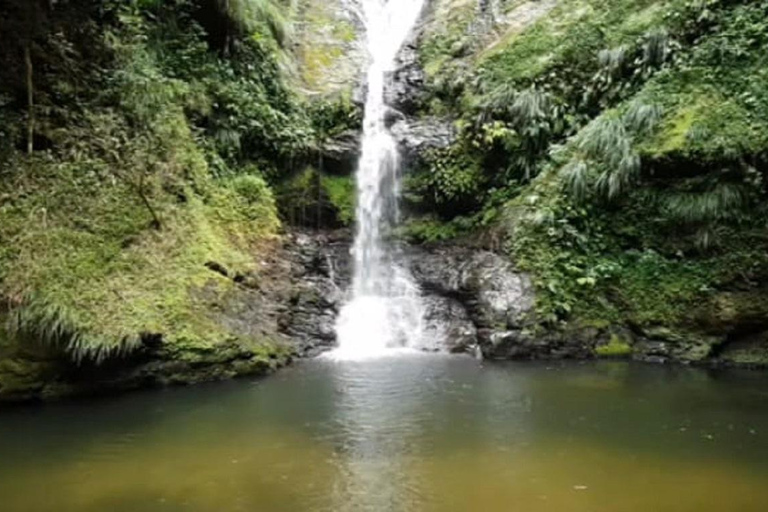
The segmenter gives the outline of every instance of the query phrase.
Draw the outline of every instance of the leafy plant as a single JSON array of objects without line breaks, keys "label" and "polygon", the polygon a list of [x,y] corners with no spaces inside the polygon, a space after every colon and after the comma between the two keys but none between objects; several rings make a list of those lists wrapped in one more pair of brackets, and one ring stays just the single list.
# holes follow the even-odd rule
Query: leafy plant
[{"label": "leafy plant", "polygon": [[641,168],[641,159],[636,147],[637,139],[652,132],[658,125],[662,116],[662,109],[657,105],[651,105],[636,101],[629,104],[622,115],[613,110],[604,114],[581,130],[568,146],[555,148],[554,153],[560,159],[564,153],[571,153],[569,161],[562,169],[563,184],[576,200],[582,201],[593,191],[599,196],[613,200],[631,188],[639,179]]}]

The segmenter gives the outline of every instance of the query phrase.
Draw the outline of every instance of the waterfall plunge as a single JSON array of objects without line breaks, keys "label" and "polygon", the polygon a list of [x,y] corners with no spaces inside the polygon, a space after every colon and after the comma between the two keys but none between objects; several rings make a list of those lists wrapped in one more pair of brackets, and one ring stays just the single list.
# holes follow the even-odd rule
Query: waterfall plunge
[{"label": "waterfall plunge", "polygon": [[384,97],[386,75],[395,69],[396,56],[418,20],[425,0],[362,0],[368,48],[371,60],[367,73],[367,85],[361,158],[356,175],[357,187],[357,206],[356,210],[357,230],[353,248],[354,270],[351,300],[342,308],[336,325],[339,347],[330,356],[341,359],[356,359],[380,356],[417,346],[421,337],[423,312],[418,289],[407,270],[397,264],[395,250],[382,238],[387,229],[396,223],[398,215],[397,206],[399,157],[397,145],[386,125],[385,119],[387,108]]}]

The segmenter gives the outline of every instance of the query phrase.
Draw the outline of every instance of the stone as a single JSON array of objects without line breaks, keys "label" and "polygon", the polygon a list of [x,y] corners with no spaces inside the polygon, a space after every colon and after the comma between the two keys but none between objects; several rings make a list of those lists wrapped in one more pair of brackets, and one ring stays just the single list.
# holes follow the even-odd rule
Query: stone
[{"label": "stone", "polygon": [[756,368],[768,368],[768,330],[760,332],[752,333],[734,340],[729,340],[722,350],[717,356],[717,361],[728,366],[742,366]]},{"label": "stone", "polygon": [[335,325],[336,317],[346,298],[346,292],[351,281],[351,235],[349,231],[342,230],[334,232],[300,232],[289,235],[283,254],[291,263],[291,296],[281,322],[281,331],[291,338],[295,351],[302,356],[311,356],[334,347],[336,343]]},{"label": "stone", "polygon": [[359,131],[348,130],[322,143],[320,150],[322,157],[322,170],[327,173],[337,175],[350,175],[354,173],[360,154],[361,135]]},{"label": "stone", "polygon": [[470,319],[464,306],[458,301],[449,297],[433,295],[427,295],[424,299],[425,314],[424,318],[425,324],[424,330],[425,344],[418,348],[429,351],[446,351],[454,353],[467,352],[472,352],[477,342],[477,329]]},{"label": "stone", "polygon": [[470,312],[473,321],[480,327],[490,327],[495,329],[506,330],[511,327],[522,327],[530,322],[535,299],[533,286],[528,275],[516,271],[511,261],[495,253],[458,247],[451,248],[447,247],[420,254],[411,252],[410,263],[415,279],[427,293],[433,293],[460,298]]},{"label": "stone", "polygon": [[424,152],[431,149],[440,149],[449,147],[456,139],[457,135],[455,127],[451,120],[435,118],[425,118],[417,120],[410,119],[399,115],[391,127],[391,131],[407,162],[417,161]]},{"label": "stone", "polygon": [[397,110],[407,115],[414,115],[418,109],[422,99],[425,75],[419,63],[418,46],[418,39],[421,29],[417,28],[411,34],[399,52],[396,58],[396,69],[389,74],[385,90],[385,102]]}]

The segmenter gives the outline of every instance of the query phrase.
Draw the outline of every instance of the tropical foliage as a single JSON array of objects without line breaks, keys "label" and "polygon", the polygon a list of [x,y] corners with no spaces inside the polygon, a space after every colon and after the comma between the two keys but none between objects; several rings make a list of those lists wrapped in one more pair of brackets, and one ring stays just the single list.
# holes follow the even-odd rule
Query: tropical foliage
[{"label": "tropical foliage", "polygon": [[[513,23],[508,33],[503,22],[491,31],[466,30],[468,17],[441,17],[445,24],[428,26],[421,58],[427,73],[427,92],[422,98],[422,112],[431,115],[458,115],[459,138],[447,152],[451,165],[427,158],[427,168],[413,179],[416,204],[428,205],[444,186],[438,179],[449,168],[452,176],[476,175],[462,189],[479,204],[439,210],[445,230],[432,226],[429,233],[475,234],[478,227],[507,230],[507,250],[519,266],[532,272],[539,290],[539,321],[554,327],[567,322],[626,323],[631,326],[670,325],[692,330],[691,312],[722,291],[757,287],[755,300],[765,300],[758,284],[766,279],[766,221],[768,156],[768,104],[765,48],[768,43],[768,4],[764,1],[615,1],[607,9],[601,1],[565,0],[541,7],[542,16],[523,29]],[[440,79],[441,70],[458,77],[449,83]],[[519,4],[510,2],[510,20]],[[446,45],[464,50],[446,53]]]},{"label": "tropical foliage", "polygon": [[0,57],[10,71],[0,77],[0,295],[9,329],[16,337],[43,340],[79,359],[99,360],[135,349],[148,337],[161,336],[166,343],[195,346],[227,341],[236,336],[214,318],[212,303],[227,303],[234,281],[209,270],[204,264],[214,261],[239,275],[257,275],[256,258],[279,228],[275,199],[266,180],[288,172],[286,163],[307,156],[314,150],[315,126],[301,100],[291,90],[281,64],[290,33],[280,6],[270,1],[177,0],[170,2],[148,0],[84,2],[33,2],[14,0],[0,6]]}]

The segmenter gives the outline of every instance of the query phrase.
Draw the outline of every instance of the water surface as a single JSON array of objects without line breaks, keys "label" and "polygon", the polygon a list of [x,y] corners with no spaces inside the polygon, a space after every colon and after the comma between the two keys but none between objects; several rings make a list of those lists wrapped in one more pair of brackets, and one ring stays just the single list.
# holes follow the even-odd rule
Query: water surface
[{"label": "water surface", "polygon": [[559,364],[481,364],[467,357],[405,356],[360,362],[307,361],[267,379],[134,394],[115,399],[0,411],[0,508],[3,512],[286,511],[406,511],[709,512],[768,510],[768,375],[611,363]]}]

